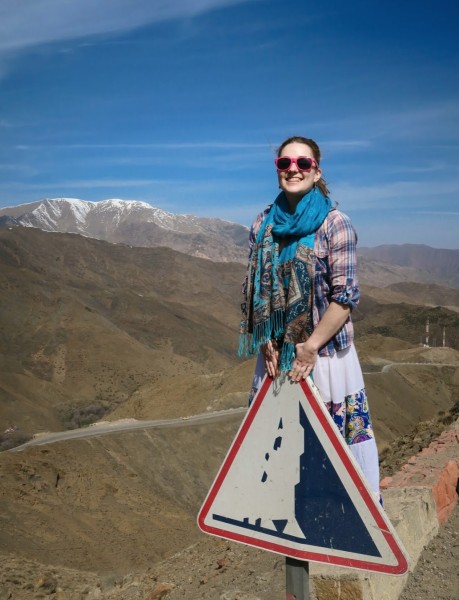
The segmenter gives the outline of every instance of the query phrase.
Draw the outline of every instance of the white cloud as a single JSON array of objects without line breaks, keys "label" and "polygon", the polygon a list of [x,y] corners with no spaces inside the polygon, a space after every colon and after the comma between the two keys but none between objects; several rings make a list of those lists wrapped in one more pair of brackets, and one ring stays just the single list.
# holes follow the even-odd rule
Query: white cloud
[{"label": "white cloud", "polygon": [[126,31],[146,25],[171,19],[191,17],[204,12],[246,2],[253,2],[258,0],[83,0],[2,0],[0,7],[0,52],[18,51],[34,45],[79,38],[94,35]]}]

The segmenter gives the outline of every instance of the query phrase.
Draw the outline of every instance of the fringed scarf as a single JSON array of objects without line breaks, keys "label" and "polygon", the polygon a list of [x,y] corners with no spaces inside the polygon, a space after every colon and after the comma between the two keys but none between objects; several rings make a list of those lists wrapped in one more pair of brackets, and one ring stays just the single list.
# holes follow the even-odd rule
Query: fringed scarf
[{"label": "fringed scarf", "polygon": [[[294,213],[290,213],[286,197],[283,192],[279,194],[262,224],[258,233],[249,258],[246,280],[245,300],[240,331],[239,356],[258,354],[261,346],[272,339],[282,342],[280,361],[280,371],[290,371],[294,359],[296,344],[306,341],[312,331],[312,314],[314,267],[314,255],[313,250],[315,233],[323,222],[331,207],[331,200],[322,194],[318,188],[313,188],[299,202]],[[282,275],[283,270],[281,266],[289,262],[291,263],[287,278]],[[283,238],[284,245],[279,255],[279,238]]]}]

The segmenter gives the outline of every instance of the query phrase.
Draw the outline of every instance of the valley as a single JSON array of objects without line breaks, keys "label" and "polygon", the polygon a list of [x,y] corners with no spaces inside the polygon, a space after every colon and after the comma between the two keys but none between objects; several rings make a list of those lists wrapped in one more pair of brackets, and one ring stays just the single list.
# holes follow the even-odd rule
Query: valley
[{"label": "valley", "polygon": [[[169,586],[165,598],[271,600],[280,597],[284,583],[281,558],[202,535],[196,527],[196,514],[244,415],[255,360],[240,360],[236,355],[241,283],[246,269],[238,262],[218,263],[163,247],[132,247],[68,233],[47,232],[31,227],[0,227],[0,446],[0,599],[29,600],[46,597],[64,600],[154,600],[157,586]],[[437,283],[408,282],[414,267],[394,266],[398,280],[383,288],[376,285],[387,269],[373,261],[369,279],[362,278],[362,300],[355,314],[356,346],[361,360],[384,474],[398,467],[454,419],[459,389],[459,302],[457,289]],[[437,345],[429,347],[423,343],[427,318]],[[445,327],[447,345],[440,344]]]}]

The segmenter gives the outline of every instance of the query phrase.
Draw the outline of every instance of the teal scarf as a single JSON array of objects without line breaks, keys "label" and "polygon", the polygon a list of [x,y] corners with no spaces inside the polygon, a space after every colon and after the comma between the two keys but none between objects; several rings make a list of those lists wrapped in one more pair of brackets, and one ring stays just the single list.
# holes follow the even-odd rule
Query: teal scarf
[{"label": "teal scarf", "polygon": [[[294,214],[290,213],[286,197],[283,192],[277,197],[261,226],[249,258],[245,289],[246,300],[243,305],[243,316],[240,330],[239,355],[244,356],[257,354],[261,346],[272,339],[282,342],[280,361],[280,371],[290,371],[294,358],[296,344],[306,341],[312,331],[312,301],[314,270],[314,255],[313,250],[315,233],[323,222],[331,207],[331,201],[321,193],[319,189],[314,188],[299,201]],[[279,255],[279,238],[283,239],[283,247]],[[283,271],[290,274],[286,278],[281,275]],[[289,269],[282,268],[287,262]]]}]

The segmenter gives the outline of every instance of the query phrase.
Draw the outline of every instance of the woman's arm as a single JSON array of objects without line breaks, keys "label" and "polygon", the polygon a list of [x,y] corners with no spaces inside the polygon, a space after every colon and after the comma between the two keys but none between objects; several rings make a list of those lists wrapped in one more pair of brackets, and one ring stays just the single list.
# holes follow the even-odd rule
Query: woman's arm
[{"label": "woman's arm", "polygon": [[359,298],[359,291],[356,270],[356,253],[357,237],[349,217],[337,211],[328,227],[329,269],[330,274],[328,298],[329,305],[310,337],[307,341],[296,345],[296,358],[289,374],[293,382],[308,376],[315,364],[320,349],[341,329],[348,319],[352,310],[357,305]]}]

